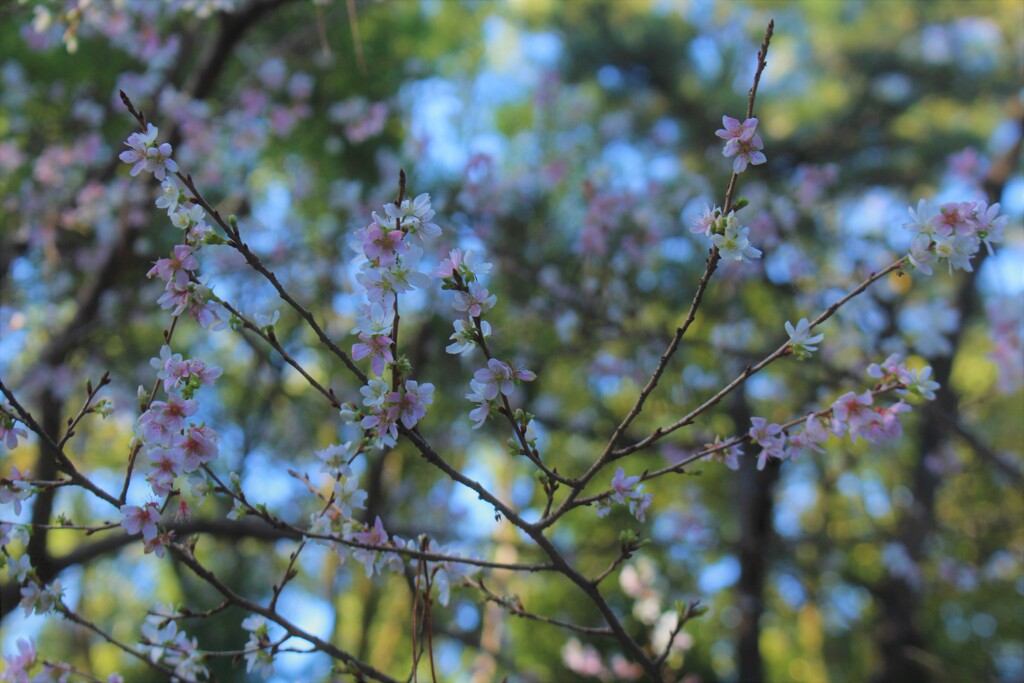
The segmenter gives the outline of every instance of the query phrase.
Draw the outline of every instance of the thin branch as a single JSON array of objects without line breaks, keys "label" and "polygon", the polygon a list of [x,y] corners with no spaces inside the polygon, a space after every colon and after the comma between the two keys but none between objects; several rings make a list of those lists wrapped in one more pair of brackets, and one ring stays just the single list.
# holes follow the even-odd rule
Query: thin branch
[{"label": "thin branch", "polygon": [[79,472],[62,448],[39,424],[32,416],[17,400],[9,388],[0,379],[0,390],[14,409],[18,413],[19,419],[52,449],[58,458],[60,468],[66,472],[73,483],[82,487],[115,507],[119,507],[119,501],[110,494],[100,488],[89,479]]},{"label": "thin branch", "polygon": [[300,628],[274,611],[239,595],[226,585],[211,571],[205,568],[192,554],[190,550],[178,544],[172,544],[170,548],[175,558],[191,569],[194,573],[234,604],[250,612],[261,615],[282,627],[289,635],[307,641],[321,651],[355,669],[362,675],[384,683],[399,683],[398,681],[332,644]]},{"label": "thin branch", "polygon": [[468,578],[463,578],[466,584],[482,592],[486,601],[495,603],[510,613],[515,616],[553,625],[582,634],[614,637],[612,629],[606,628],[581,626],[550,617],[536,614],[526,611],[522,604],[494,593],[487,588],[482,581],[475,581]]},{"label": "thin branch", "polygon": [[[721,257],[717,247],[711,247],[707,261],[705,270],[700,279],[695,293],[683,322],[677,329],[648,381],[639,394],[632,408],[614,430],[602,453],[586,472],[571,484],[572,491],[559,509],[564,510],[583,489],[590,480],[611,460],[616,445],[627,429],[640,414],[648,397],[652,394],[680,345],[686,333],[694,321],[711,278],[716,270]],[[753,84],[748,94],[747,118],[752,116],[758,84],[766,63],[766,56],[774,28],[774,20],[770,20],[757,58],[758,60]],[[725,196],[723,214],[728,214],[732,207],[733,196],[739,174],[734,172],[731,177]],[[554,520],[559,514],[559,510],[548,519]]]},{"label": "thin branch", "polygon": [[275,350],[285,362],[292,366],[311,386],[328,399],[334,408],[340,408],[340,404],[332,391],[324,387],[307,372],[304,367],[289,354],[278,341],[273,331],[265,331],[245,316],[237,309],[222,299],[221,305],[240,321],[244,328],[254,333]]},{"label": "thin branch", "polygon": [[[749,378],[780,358],[790,354],[790,345],[788,341],[756,364],[749,366],[733,380],[713,396],[689,413],[672,424],[658,428],[648,436],[629,446],[613,451],[611,460],[617,459],[648,447],[670,433],[690,424],[700,415],[719,402]],[[812,330],[830,318],[839,308],[864,291],[875,282],[907,264],[907,257],[902,257],[880,271],[873,273],[841,299],[834,303],[810,323],[808,328]]]}]

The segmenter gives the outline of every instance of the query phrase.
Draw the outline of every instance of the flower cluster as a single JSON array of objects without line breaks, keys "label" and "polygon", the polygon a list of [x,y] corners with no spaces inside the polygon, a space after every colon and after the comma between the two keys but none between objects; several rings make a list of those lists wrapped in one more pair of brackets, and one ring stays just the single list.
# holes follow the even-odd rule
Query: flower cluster
[{"label": "flower cluster", "polygon": [[[898,438],[902,433],[899,415],[910,410],[910,406],[902,400],[887,406],[875,405],[875,396],[890,390],[903,395],[909,394],[933,401],[938,384],[930,379],[932,370],[928,365],[916,371],[901,363],[899,355],[893,354],[880,364],[871,364],[867,370],[869,376],[881,380],[874,390],[867,390],[861,393],[848,392],[838,397],[828,410],[810,414],[798,431],[791,431],[776,423],[769,423],[763,417],[753,417],[746,437],[760,448],[756,465],[759,470],[765,467],[769,459],[783,460],[794,459],[805,451],[824,452],[820,445],[831,436],[849,436],[853,443],[862,438],[874,444]],[[738,441],[725,449],[717,436],[715,442],[706,446],[718,461],[722,461],[731,469],[738,469],[738,458],[742,453]]]},{"label": "flower cluster", "polygon": [[909,394],[919,396],[927,400],[935,400],[935,390],[939,388],[939,384],[931,379],[932,368],[928,366],[915,370],[910,368],[903,363],[899,354],[893,354],[880,364],[870,364],[867,370],[867,375],[881,380],[881,385],[900,385],[895,391],[900,394]]},{"label": "flower cluster", "polygon": [[716,131],[716,136],[726,141],[723,150],[723,157],[734,157],[733,166],[734,173],[741,173],[745,171],[748,165],[759,165],[766,162],[766,157],[762,151],[763,143],[760,137],[755,131],[759,121],[755,118],[748,118],[742,123],[736,119],[723,115],[723,128]]},{"label": "flower cluster", "polygon": [[59,580],[55,580],[48,586],[44,586],[34,577],[24,583],[20,590],[21,599],[19,604],[24,610],[26,616],[30,616],[34,612],[40,615],[44,615],[54,610],[61,602],[64,590]]},{"label": "flower cluster", "polygon": [[762,252],[751,245],[749,238],[750,227],[741,226],[733,210],[724,215],[719,207],[707,207],[703,213],[695,220],[694,226],[689,229],[693,234],[701,234],[710,238],[711,242],[719,251],[722,258],[748,262],[761,256]]},{"label": "flower cluster", "polygon": [[[449,354],[465,355],[480,346],[488,355],[486,339],[492,334],[492,326],[481,317],[494,307],[496,299],[480,281],[481,276],[488,274],[493,267],[471,251],[464,253],[459,249],[452,249],[433,275],[443,280],[442,289],[454,291],[455,297],[452,301],[452,308],[463,316],[454,321],[454,331],[450,338],[452,343],[445,348]],[[534,381],[536,374],[509,362],[489,357],[487,366],[476,371],[470,383],[470,391],[465,397],[476,405],[469,414],[475,428],[482,426],[494,407],[499,395],[510,396],[519,381]]]},{"label": "flower cluster", "polygon": [[[353,333],[360,339],[350,348],[354,360],[370,359],[371,371],[375,374],[360,391],[363,396],[362,407],[344,404],[340,412],[345,421],[359,423],[369,441],[377,448],[394,445],[397,439],[399,425],[412,429],[426,414],[426,409],[433,401],[434,385],[411,380],[401,381],[401,375],[408,367],[408,361],[395,353],[395,331],[398,309],[398,295],[416,288],[424,289],[431,284],[431,276],[416,270],[425,241],[440,234],[441,230],[432,220],[435,214],[431,207],[429,195],[422,194],[413,199],[403,200],[400,204],[390,203],[384,206],[385,217],[373,212],[371,223],[356,233],[354,244],[360,254],[356,279],[364,288],[368,301],[360,310]],[[389,369],[392,376],[390,384],[381,378]]]},{"label": "flower cluster", "polygon": [[597,513],[600,518],[607,515],[611,508],[611,502],[628,505],[631,514],[635,516],[638,521],[645,521],[647,511],[653,499],[653,494],[644,491],[645,485],[640,483],[641,476],[626,476],[624,470],[619,466],[611,482],[612,495],[599,501],[597,505]]},{"label": "flower cluster", "polygon": [[195,637],[189,638],[185,632],[179,630],[175,619],[162,613],[167,608],[159,608],[155,614],[150,614],[141,627],[141,643],[149,647],[149,655],[152,661],[165,664],[173,668],[175,674],[179,679],[192,680],[209,675],[204,660],[204,656],[198,649],[198,642]]},{"label": "flower cluster", "polygon": [[506,362],[492,358],[488,362],[486,367],[476,371],[470,383],[471,391],[465,397],[477,406],[470,413],[470,417],[474,422],[474,428],[480,428],[495,407],[495,402],[499,395],[511,396],[517,381],[533,381],[536,377],[535,373]]},{"label": "flower cluster", "polygon": [[[357,479],[352,473],[349,463],[358,453],[351,443],[330,446],[315,453],[322,464],[320,470],[334,479],[332,504],[321,513],[313,513],[308,531],[311,542],[333,548],[343,563],[346,559],[348,543],[353,542],[377,548],[358,547],[352,553],[353,558],[363,565],[368,576],[387,570],[398,572],[405,571],[401,556],[385,548],[405,548],[412,551],[420,550],[419,545],[414,539],[403,540],[397,536],[389,537],[378,515],[372,526],[367,526],[352,516],[355,509],[365,509],[367,492],[359,488]],[[441,604],[448,605],[452,579],[466,574],[465,567],[451,562],[429,562],[429,573]],[[437,547],[434,552],[443,555],[458,556],[445,547]],[[414,556],[410,556],[410,564],[419,562]]]},{"label": "flower cluster", "polygon": [[223,373],[219,367],[208,367],[203,360],[195,359],[187,359],[183,360],[181,354],[172,354],[169,345],[164,345],[161,349],[159,358],[150,359],[151,366],[158,371],[158,378],[162,380],[165,392],[179,391],[184,398],[190,399],[199,387],[205,385],[211,385]]},{"label": "flower cluster", "polygon": [[202,326],[209,329],[220,329],[226,326],[227,314],[204,280],[196,275],[199,265],[195,255],[203,245],[214,238],[203,208],[197,204],[186,205],[190,201],[174,176],[166,176],[165,171],[177,172],[177,166],[171,158],[171,146],[166,143],[156,146],[154,142],[159,130],[149,123],[146,134],[133,133],[125,143],[132,148],[119,156],[123,161],[134,164],[131,174],[135,175],[142,170],[153,172],[161,181],[161,193],[155,202],[157,208],[165,209],[173,225],[183,232],[183,244],[176,245],[168,258],[159,259],[146,275],[150,278],[157,277],[165,283],[165,291],[157,300],[161,307],[176,316],[186,312]]},{"label": "flower cluster", "polygon": [[414,380],[406,380],[395,392],[385,380],[378,378],[372,378],[360,390],[363,396],[362,409],[349,404],[342,404],[341,417],[348,422],[357,422],[366,433],[368,439],[376,447],[393,446],[397,440],[399,424],[407,428],[413,428],[426,414],[426,409],[433,401],[434,386],[429,383],[421,384]]},{"label": "flower cluster", "polygon": [[946,261],[950,274],[956,269],[972,271],[971,260],[983,243],[991,255],[992,244],[1002,241],[1008,217],[999,215],[1000,205],[996,203],[989,206],[985,201],[943,203],[936,210],[931,203],[921,199],[916,209],[910,208],[911,221],[903,224],[905,228],[915,233],[909,255],[910,262],[924,274],[932,274],[932,261]]},{"label": "flower cluster", "polygon": [[269,626],[264,617],[257,615],[251,615],[242,622],[242,628],[249,632],[249,638],[244,647],[247,672],[257,671],[263,678],[268,678],[274,673],[273,656],[269,634]]},{"label": "flower cluster", "polygon": [[[165,345],[161,348],[160,356],[151,360],[151,366],[155,369],[167,395],[166,401],[153,400],[136,421],[135,433],[139,449],[144,449],[149,462],[146,478],[154,495],[165,498],[174,490],[177,478],[188,473],[198,477],[200,468],[217,457],[219,436],[216,431],[202,423],[196,424],[187,420],[198,411],[199,403],[193,396],[201,386],[212,384],[222,373],[221,369],[197,359],[183,359],[181,355],[172,353],[169,346]],[[150,502],[142,507],[124,505],[121,509],[122,516],[121,525],[130,533],[142,533],[146,552],[155,552],[162,557],[169,535],[158,533],[156,526],[160,518],[157,503]],[[179,506],[179,517],[187,517],[190,513],[183,499]],[[191,482],[194,488],[198,482]]]},{"label": "flower cluster", "polygon": [[[368,578],[375,573],[381,573],[386,569],[401,571],[404,565],[396,553],[360,548],[352,552],[354,559],[363,564]],[[359,543],[380,547],[395,546],[401,545],[401,541],[397,537],[391,541],[378,515],[373,525],[362,531],[352,533],[352,538]]]}]

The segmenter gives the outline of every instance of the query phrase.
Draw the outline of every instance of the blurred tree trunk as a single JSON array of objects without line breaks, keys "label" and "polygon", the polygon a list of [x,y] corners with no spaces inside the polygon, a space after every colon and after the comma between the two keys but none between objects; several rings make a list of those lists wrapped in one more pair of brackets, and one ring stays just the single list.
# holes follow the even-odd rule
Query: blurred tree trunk
[{"label": "blurred tree trunk", "polygon": [[[741,570],[739,581],[736,587],[736,603],[741,613],[737,645],[737,657],[739,680],[743,683],[759,683],[765,680],[763,662],[759,647],[760,629],[759,621],[764,609],[764,585],[769,569],[769,549],[774,537],[773,518],[774,503],[773,498],[775,485],[779,477],[778,462],[769,463],[762,471],[756,470],[756,458],[748,456],[742,459],[738,477],[739,494],[738,499],[741,536],[737,547]],[[742,396],[732,409],[732,417],[739,430],[750,423],[750,412],[745,400]]]}]

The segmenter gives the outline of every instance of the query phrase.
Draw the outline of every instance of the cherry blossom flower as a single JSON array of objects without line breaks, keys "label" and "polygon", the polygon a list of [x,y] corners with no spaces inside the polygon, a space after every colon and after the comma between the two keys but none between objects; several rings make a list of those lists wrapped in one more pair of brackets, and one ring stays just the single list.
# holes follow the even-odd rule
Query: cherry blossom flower
[{"label": "cherry blossom flower", "polygon": [[390,383],[378,378],[370,379],[366,385],[360,388],[360,393],[364,396],[363,403],[366,407],[377,408],[382,407],[391,391]]},{"label": "cherry blossom flower", "polygon": [[389,335],[394,327],[395,312],[393,307],[385,307],[375,302],[362,307],[356,321],[356,326],[353,332],[371,335]]},{"label": "cherry blossom flower", "polygon": [[194,414],[198,408],[198,403],[190,399],[184,399],[172,393],[166,402],[160,401],[154,401],[146,412],[141,415],[137,421],[136,430],[145,443],[166,446],[171,446],[174,437],[186,427],[186,418]]},{"label": "cherry blossom flower", "polygon": [[415,199],[405,199],[398,207],[394,203],[384,204],[384,211],[391,219],[398,219],[410,237],[422,242],[441,234],[441,228],[431,221],[435,214],[432,208],[429,194],[419,194]]},{"label": "cherry blossom flower", "polygon": [[626,504],[628,499],[632,498],[636,487],[640,480],[640,476],[626,476],[623,468],[619,467],[616,472],[611,482],[611,486],[613,491],[612,500],[622,504]]},{"label": "cherry blossom flower", "polygon": [[853,392],[848,392],[839,397],[832,405],[833,414],[832,429],[834,434],[841,437],[849,431],[852,440],[856,440],[856,436],[865,423],[871,419],[873,397],[871,391],[866,391],[859,395]]},{"label": "cherry blossom flower", "polygon": [[32,571],[32,567],[30,559],[26,553],[16,558],[8,558],[8,576],[19,584],[23,582],[28,574]]},{"label": "cherry blossom flower", "polygon": [[1002,242],[1005,228],[1009,220],[1008,216],[999,216],[1000,204],[996,203],[989,206],[985,201],[978,201],[975,206],[974,218],[976,233],[982,240],[989,254],[994,254],[991,244]]},{"label": "cherry blossom flower", "polygon": [[604,517],[610,510],[610,501],[622,504],[627,504],[631,513],[641,522],[645,521],[647,511],[653,499],[653,494],[644,491],[645,485],[639,484],[641,476],[626,476],[623,468],[618,467],[611,482],[612,494],[609,499],[599,501],[597,508],[598,517]]},{"label": "cherry blossom flower", "polygon": [[973,202],[954,202],[942,204],[939,208],[939,215],[934,219],[936,235],[940,237],[948,237],[954,234],[963,235],[973,234],[975,229],[973,218],[975,207]]},{"label": "cherry blossom flower", "polygon": [[392,446],[397,442],[398,432],[396,418],[385,405],[374,409],[371,413],[362,418],[359,423],[361,428],[372,432],[372,438],[376,447]]},{"label": "cherry blossom flower", "polygon": [[147,273],[147,277],[159,276],[168,286],[173,282],[174,286],[180,288],[187,287],[190,279],[189,273],[197,270],[199,266],[198,261],[193,254],[193,248],[188,245],[175,245],[170,258],[159,259]]},{"label": "cherry blossom flower", "polygon": [[[388,554],[373,550],[360,548],[352,552],[353,557],[364,566],[367,578],[371,577],[375,570],[379,571],[388,558],[382,556]],[[379,546],[388,546],[388,536],[378,515],[373,526],[362,532],[357,532],[352,535],[355,540],[366,545]]]},{"label": "cherry blossom flower", "polygon": [[896,381],[901,383],[902,377],[907,371],[906,367],[901,361],[901,355],[897,353],[892,353],[881,363],[873,363],[868,366],[865,373],[874,378],[881,379],[885,382]]},{"label": "cherry blossom flower", "polygon": [[280,317],[280,311],[275,309],[272,314],[256,313],[253,316],[253,320],[257,326],[266,331],[274,326]]},{"label": "cherry blossom flower", "polygon": [[817,346],[824,338],[823,334],[811,336],[810,324],[806,318],[801,318],[798,322],[795,328],[789,321],[786,321],[785,328],[790,338],[789,343],[796,357],[801,360],[810,356],[811,353],[817,350]]},{"label": "cherry blossom flower", "polygon": [[401,254],[408,252],[410,246],[403,241],[404,233],[400,230],[384,230],[378,223],[371,223],[365,230],[363,237],[363,249],[366,257],[372,261],[376,261],[380,266],[390,266],[395,264],[397,257]]},{"label": "cherry blossom flower", "polygon": [[760,257],[762,252],[751,245],[748,237],[750,228],[741,226],[730,211],[723,234],[713,234],[711,240],[718,249],[722,257],[740,261],[749,261]]},{"label": "cherry blossom flower", "polygon": [[483,399],[490,400],[496,399],[499,393],[509,396],[513,392],[515,384],[513,380],[512,369],[507,363],[493,358],[487,362],[487,367],[476,371],[473,378],[481,385]]},{"label": "cherry blossom flower", "polygon": [[931,273],[931,259],[946,260],[951,275],[954,270],[973,271],[971,261],[983,242],[987,250],[992,254],[992,244],[1003,240],[1003,231],[1009,217],[999,215],[999,204],[988,205],[985,201],[943,203],[937,213],[925,200],[920,200],[917,210],[909,209],[913,221],[903,226],[917,233],[911,245],[909,261],[926,275]]},{"label": "cherry blossom flower", "polygon": [[36,660],[36,648],[32,639],[18,638],[16,645],[18,653],[13,655],[5,655],[3,658],[6,663],[5,671],[0,676],[0,680],[15,683],[29,683],[29,672]]},{"label": "cherry blossom flower", "polygon": [[695,219],[693,225],[690,229],[690,233],[701,234],[707,237],[711,237],[711,232],[716,220],[722,211],[717,207],[705,207],[703,213]]},{"label": "cherry blossom flower", "polygon": [[264,617],[257,615],[251,615],[242,622],[242,628],[250,632],[249,639],[244,647],[247,672],[255,671],[264,678],[268,678],[274,673],[273,656],[269,648],[270,643],[269,628]]},{"label": "cherry blossom flower", "polygon": [[895,404],[886,408],[869,411],[857,433],[871,443],[876,443],[897,439],[902,433],[902,428],[898,417],[900,413],[909,411],[911,407],[901,400]]},{"label": "cherry blossom flower", "polygon": [[422,256],[422,250],[415,247],[410,247],[408,253],[391,265],[380,269],[380,273],[389,290],[396,294],[407,292],[416,289],[428,289],[432,283],[430,276],[415,269],[418,262]]},{"label": "cherry blossom flower", "polygon": [[357,361],[370,357],[372,371],[378,375],[383,375],[385,363],[392,363],[394,359],[391,349],[393,342],[391,337],[383,334],[371,335],[364,333],[359,333],[359,338],[361,342],[353,345],[351,349],[352,358]]},{"label": "cherry blossom flower", "polygon": [[17,541],[26,546],[30,537],[26,526],[6,523],[0,524],[0,546],[7,546],[13,541]]},{"label": "cherry blossom flower", "polygon": [[48,586],[42,587],[34,580],[30,580],[20,590],[22,598],[19,604],[24,610],[26,616],[30,616],[33,612],[44,615],[54,610],[56,606],[60,604],[64,590],[59,580],[54,581]]},{"label": "cherry blossom flower", "polygon": [[0,442],[8,449],[12,450],[17,447],[19,438],[27,438],[27,432],[21,428],[15,427],[15,420],[11,414],[13,410],[9,403],[5,402],[0,405]]},{"label": "cherry blossom flower", "polygon": [[315,452],[316,457],[323,462],[320,471],[327,473],[333,478],[337,478],[341,476],[349,476],[351,472],[348,462],[351,455],[351,443],[347,442],[341,445],[335,444]]},{"label": "cherry blossom flower", "polygon": [[162,380],[165,392],[169,392],[185,382],[190,373],[188,363],[182,360],[182,354],[172,354],[169,346],[165,344],[161,348],[159,357],[150,360],[150,365],[158,371],[157,377]]},{"label": "cherry blossom flower", "polygon": [[[739,457],[743,455],[742,446],[738,443],[728,447],[721,449],[711,454],[714,460],[724,463],[730,470],[736,471],[740,468]],[[723,443],[718,435],[716,435],[714,442],[704,444],[704,449],[716,448],[720,448]]]},{"label": "cherry blossom flower", "polygon": [[192,282],[188,310],[189,315],[203,328],[209,330],[218,330],[226,328],[230,316],[219,300],[205,283],[206,278],[200,278],[198,284]]},{"label": "cherry blossom flower", "polygon": [[477,282],[472,282],[467,287],[467,291],[460,291],[456,292],[456,297],[452,304],[456,311],[465,312],[470,316],[475,318],[480,316],[485,312],[491,309],[496,304],[496,296],[490,294],[487,289]]},{"label": "cherry blossom flower", "polygon": [[[455,331],[450,337],[451,343],[446,348],[446,353],[465,355],[474,349],[478,345],[477,336],[477,329],[474,324],[461,319],[454,321],[454,327]],[[483,319],[480,323],[480,331],[485,339],[491,335],[491,325]]]},{"label": "cherry blossom flower", "polygon": [[926,200],[920,199],[916,210],[913,208],[908,208],[908,212],[911,217],[911,221],[903,224],[903,227],[916,233],[928,235],[935,233],[937,222],[937,214],[933,206]]},{"label": "cherry blossom flower", "polygon": [[159,358],[150,359],[150,366],[159,371],[156,376],[163,381],[163,389],[169,393],[190,384],[190,380],[194,380],[195,385],[211,385],[222,374],[222,370],[215,366],[207,366],[203,361],[196,359],[183,360],[181,354],[172,354],[169,345],[164,345],[161,349]]},{"label": "cherry blossom flower", "polygon": [[190,425],[186,433],[175,437],[173,445],[174,450],[180,452],[182,459],[181,464],[183,473],[191,473],[198,469],[201,465],[206,464],[215,459],[218,453],[217,443],[219,439],[217,432],[204,424],[199,426]]},{"label": "cherry blossom flower", "polygon": [[426,414],[426,406],[432,404],[434,388],[433,384],[425,383],[421,385],[415,380],[406,380],[403,392],[393,392],[388,396],[389,408],[393,420],[400,420],[406,427],[411,428],[417,424]]},{"label": "cherry blossom flower", "polygon": [[774,423],[768,424],[765,418],[751,417],[752,426],[748,433],[752,441],[760,445],[762,449],[758,457],[757,470],[763,470],[766,465],[768,458],[783,459],[787,457],[785,448],[786,444],[786,437],[780,425]]},{"label": "cherry blossom flower", "polygon": [[155,447],[148,450],[151,466],[147,473],[147,480],[150,484],[155,494],[162,497],[170,493],[176,477],[184,471],[184,455],[180,450],[172,448]]},{"label": "cherry blossom flower", "polygon": [[790,436],[788,452],[790,459],[795,461],[798,455],[806,451],[813,451],[819,453],[826,452],[818,444],[823,443],[831,436],[816,416],[812,413],[807,417],[802,430]]},{"label": "cherry blossom flower", "polygon": [[933,272],[931,264],[934,255],[931,249],[932,241],[930,236],[922,233],[915,236],[912,241],[909,256],[909,260],[914,267],[925,275],[931,275]]},{"label": "cherry blossom flower", "polygon": [[169,143],[155,144],[158,133],[157,127],[149,123],[145,132],[132,133],[124,143],[130,148],[118,156],[123,162],[133,164],[130,174],[135,177],[143,170],[153,173],[158,180],[164,180],[167,172],[176,172],[178,168],[176,163],[171,159],[172,147]]},{"label": "cherry blossom flower", "polygon": [[2,479],[2,484],[0,484],[0,504],[13,504],[15,515],[21,515],[21,503],[31,497],[33,490],[30,481],[30,470],[26,469],[23,474],[16,466],[11,466],[12,474],[8,477]]},{"label": "cherry blossom flower", "polygon": [[158,208],[166,209],[169,216],[173,215],[176,211],[180,202],[184,199],[184,193],[173,176],[168,176],[161,184],[161,195],[157,199],[155,203]]},{"label": "cherry blossom flower", "polygon": [[461,277],[464,283],[471,283],[490,272],[492,268],[492,264],[483,261],[472,249],[464,254],[461,249],[451,249],[447,259],[443,260],[432,275],[444,279],[450,278],[457,274]]},{"label": "cherry blossom flower", "polygon": [[159,558],[163,558],[166,553],[166,547],[170,544],[172,537],[170,531],[165,531],[157,534],[152,538],[144,541],[144,553],[148,554],[153,553]]},{"label": "cherry blossom flower", "polygon": [[727,116],[722,116],[723,128],[716,131],[715,135],[720,138],[726,140],[736,139],[749,140],[753,138],[756,134],[756,127],[759,121],[755,118],[749,118],[742,122],[734,118]]},{"label": "cherry blossom flower", "polygon": [[155,537],[157,533],[157,524],[160,520],[160,513],[157,503],[150,502],[141,507],[126,505],[121,506],[120,510],[122,517],[120,524],[128,534],[136,534],[141,532],[144,539],[149,540]]},{"label": "cherry blossom flower", "polygon": [[979,241],[977,237],[965,235],[951,235],[946,237],[936,236],[933,241],[936,258],[947,260],[950,275],[955,270],[974,271],[970,260],[978,251]]},{"label": "cherry blossom flower", "polygon": [[353,508],[360,509],[365,509],[365,501],[368,495],[366,491],[360,489],[358,485],[358,478],[348,476],[339,481],[335,482],[333,489],[335,498],[335,504],[345,518],[352,518]]},{"label": "cherry blossom flower", "polygon": [[159,130],[150,122],[145,132],[132,133],[127,139],[125,143],[130,149],[121,153],[118,158],[123,162],[133,164],[130,174],[134,176],[138,175],[142,170],[146,170],[149,148],[155,141]]},{"label": "cherry blossom flower", "polygon": [[485,397],[486,385],[474,379],[470,381],[471,391],[465,395],[466,398],[477,405],[469,414],[470,419],[474,421],[473,429],[477,429],[481,427],[489,416],[491,408],[490,400]]},{"label": "cherry blossom flower", "polygon": [[157,302],[163,310],[172,310],[172,315],[176,316],[182,313],[190,304],[191,292],[191,288],[188,284],[180,285],[173,280],[168,282],[164,292],[159,298]]},{"label": "cherry blossom flower", "polygon": [[734,173],[741,173],[745,171],[748,164],[757,165],[765,163],[766,158],[762,151],[763,143],[760,137],[756,132],[758,122],[757,118],[748,118],[742,124],[736,119],[723,115],[723,122],[724,128],[716,131],[716,136],[726,140],[723,150],[723,156],[730,157],[735,156],[733,167]]}]

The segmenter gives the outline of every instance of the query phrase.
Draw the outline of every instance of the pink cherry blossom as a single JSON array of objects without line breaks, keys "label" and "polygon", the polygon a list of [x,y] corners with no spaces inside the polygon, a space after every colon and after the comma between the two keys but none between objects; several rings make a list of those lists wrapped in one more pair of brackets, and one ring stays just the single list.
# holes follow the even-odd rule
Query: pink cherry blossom
[{"label": "pink cherry blossom", "polygon": [[376,261],[381,266],[389,266],[394,264],[398,255],[408,252],[410,247],[403,241],[404,233],[400,230],[385,230],[377,223],[372,223],[366,229],[363,236],[363,247],[366,257],[372,261]]},{"label": "pink cherry blossom", "polygon": [[748,118],[742,124],[736,119],[723,115],[723,122],[724,128],[716,131],[716,135],[726,141],[722,154],[727,157],[735,156],[733,167],[734,173],[741,173],[746,170],[748,164],[757,165],[765,163],[766,158],[762,151],[763,143],[760,137],[756,132],[758,122],[757,118]]},{"label": "pink cherry blossom", "polygon": [[786,438],[779,424],[768,424],[765,418],[751,417],[752,426],[748,433],[751,439],[762,447],[757,464],[757,470],[763,470],[766,465],[768,458],[785,459],[786,455]]},{"label": "pink cherry blossom", "polygon": [[453,303],[453,307],[458,311],[465,312],[470,316],[476,318],[492,308],[496,302],[496,296],[490,294],[487,289],[477,282],[469,283],[466,291],[462,291],[456,292],[456,298]]},{"label": "pink cherry blossom", "polygon": [[35,663],[36,657],[36,648],[34,642],[30,639],[19,638],[16,644],[19,653],[15,655],[5,655],[3,658],[6,663],[5,670],[2,675],[2,680],[14,683],[29,683],[29,671]]},{"label": "pink cherry blossom", "polygon": [[372,371],[378,375],[382,375],[386,364],[394,361],[391,349],[393,342],[390,336],[381,334],[375,335],[360,333],[359,338],[362,342],[353,345],[351,351],[353,359],[358,361],[370,356]]},{"label": "pink cherry blossom", "polygon": [[157,503],[150,502],[141,507],[126,505],[121,506],[120,510],[122,517],[120,524],[126,532],[133,535],[141,532],[144,539],[148,541],[157,535],[157,524],[160,520],[160,514]]},{"label": "pink cherry blossom", "polygon": [[217,457],[218,450],[217,443],[219,436],[213,429],[204,425],[198,426],[190,425],[187,433],[175,437],[173,448],[182,454],[181,468],[184,473],[191,473],[202,465],[210,462]]}]

